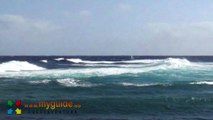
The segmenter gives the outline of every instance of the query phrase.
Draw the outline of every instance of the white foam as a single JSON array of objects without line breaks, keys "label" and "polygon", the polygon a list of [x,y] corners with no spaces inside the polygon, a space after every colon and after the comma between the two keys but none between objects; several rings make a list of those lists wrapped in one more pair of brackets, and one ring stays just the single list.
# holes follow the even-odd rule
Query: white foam
[{"label": "white foam", "polygon": [[134,83],[124,82],[122,83],[121,84],[121,85],[126,86],[133,86],[140,87],[153,86],[160,85],[156,83],[155,84],[153,83],[147,84],[149,83],[138,84],[140,83]]},{"label": "white foam", "polygon": [[[84,77],[103,76],[115,75],[126,74],[139,74],[141,73],[154,71],[163,70],[169,71],[173,69],[178,69],[182,70],[182,69],[191,71],[192,70],[200,70],[213,69],[211,66],[200,63],[194,63],[189,61],[185,59],[168,58],[161,61],[154,61],[159,63],[157,64],[113,64],[113,66],[104,66],[80,68],[57,69],[46,70],[42,71],[34,71],[32,72],[22,71],[21,74],[19,72],[11,73],[0,73],[0,76],[5,77],[11,77],[16,76],[14,77],[21,76],[44,76],[44,78],[48,77],[53,78],[60,78],[60,76],[73,77]],[[9,68],[4,66],[6,65],[0,64],[0,69],[1,71],[5,71],[6,67],[7,69]],[[20,69],[23,69],[28,66],[15,67],[16,71]],[[43,69],[42,67],[38,70]],[[93,65],[97,65],[95,64],[90,64]]]},{"label": "white foam", "polygon": [[56,81],[59,83],[64,86],[71,87],[90,87],[93,86],[89,83],[83,83],[79,80],[74,79],[70,78],[65,78],[67,79],[57,79]]},{"label": "white foam", "polygon": [[196,84],[201,85],[202,84],[213,85],[213,81],[201,81],[197,82],[192,82],[189,84]]},{"label": "white foam", "polygon": [[57,58],[53,60],[59,61],[64,60],[64,58]]},{"label": "white foam", "polygon": [[46,60],[41,60],[41,62],[45,63],[49,62]]},{"label": "white foam", "polygon": [[203,68],[210,67],[203,64],[192,62],[190,62],[190,61],[186,59],[174,58],[168,58],[166,59],[165,59],[158,65],[159,69],[167,70],[172,69],[193,69],[195,70]]},{"label": "white foam", "polygon": [[151,63],[158,63],[163,61],[159,59],[153,59],[155,60],[150,59],[146,59],[140,60],[141,59],[137,60],[133,60],[121,61],[121,63],[131,63],[129,64],[134,63],[142,63],[146,64]]},{"label": "white foam", "polygon": [[46,84],[50,82],[52,80],[38,80],[36,81],[29,81],[29,83],[34,84]]},{"label": "white foam", "polygon": [[8,62],[7,62],[0,64],[0,72],[15,71],[28,71],[41,70],[42,70],[46,69],[39,66],[32,64],[26,61],[10,61]]},{"label": "white foam", "polygon": [[186,66],[190,66],[193,64],[191,62],[186,59],[173,58],[169,58],[164,61],[165,63],[173,66],[174,67],[179,67]]},{"label": "white foam", "polygon": [[80,63],[93,64],[106,64],[121,63],[130,63],[128,64],[135,63],[156,63],[161,61],[163,60],[155,60],[157,59],[153,60],[149,59],[139,60],[133,60],[119,61],[94,61],[84,60],[77,58],[72,58],[68,59],[65,60],[76,63]]},{"label": "white foam", "polygon": [[100,76],[117,75],[128,73],[133,74],[140,73],[152,70],[156,68],[149,68],[145,69],[137,68],[116,68],[112,67],[110,68],[106,67],[108,68],[84,68],[66,69],[57,69],[53,70],[37,71],[32,72],[22,71],[20,75],[20,72],[16,72],[12,73],[13,72],[4,73],[0,73],[0,76],[3,77],[35,77],[37,76],[47,78],[57,78],[61,76],[74,77],[87,77]]},{"label": "white foam", "polygon": [[82,61],[83,60],[76,58],[77,59],[70,58],[72,59],[65,59],[68,61],[76,63],[81,63]]},{"label": "white foam", "polygon": [[84,60],[77,58],[71,58],[69,59],[65,59],[68,61],[76,63],[80,63],[93,64],[102,64],[100,63],[105,64],[111,64],[116,62],[112,61],[92,61]]},{"label": "white foam", "polygon": [[139,63],[144,64],[155,64],[159,63],[160,65],[160,63],[169,65],[173,65],[173,67],[177,67],[188,66],[192,65],[192,63],[186,59],[175,58],[159,59],[143,59],[133,60],[117,61],[94,61],[84,60],[77,58],[72,58],[68,59],[65,60],[75,63],[79,63],[94,64],[106,64],[121,63],[125,63],[134,64],[136,63],[141,64]]}]

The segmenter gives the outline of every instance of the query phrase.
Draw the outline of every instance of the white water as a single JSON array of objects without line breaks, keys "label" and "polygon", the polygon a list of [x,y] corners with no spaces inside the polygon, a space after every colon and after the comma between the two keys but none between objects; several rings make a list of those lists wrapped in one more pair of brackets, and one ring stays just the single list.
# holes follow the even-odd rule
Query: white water
[{"label": "white water", "polygon": [[31,71],[40,70],[44,70],[45,68],[32,64],[26,61],[8,61],[10,62],[1,63],[0,66],[0,72],[5,72],[12,71],[16,72],[19,71]]},{"label": "white water", "polygon": [[[168,71],[172,70],[187,71],[204,71],[209,70],[210,72],[213,71],[213,64],[197,63],[191,62],[185,59],[171,58],[167,58],[169,59],[155,60],[137,60],[137,62],[142,62],[142,61],[147,63],[149,64],[113,64],[113,66],[96,67],[78,68],[55,69],[46,69],[42,67],[33,64],[25,61],[11,61],[3,63],[0,64],[0,77],[32,77],[37,76],[49,78],[60,78],[60,76],[77,77],[83,77],[104,76],[114,75],[129,74],[136,74],[155,71],[161,70]],[[71,61],[80,62],[84,61],[80,59],[75,59]],[[101,61],[95,61],[94,64],[90,60],[90,64],[96,66],[96,63]],[[104,63],[109,64],[108,62],[112,62],[114,61],[110,61],[106,62]],[[136,62],[136,60],[131,60],[132,62]],[[131,62],[129,61],[122,61],[125,62]]]},{"label": "white water", "polygon": [[41,62],[45,63],[49,62],[46,60],[41,60]]},{"label": "white water", "polygon": [[160,85],[162,84],[154,83],[132,83],[128,82],[125,82],[121,83],[121,85],[126,86],[133,86],[140,87],[153,86]]},{"label": "white water", "polygon": [[203,85],[201,84],[213,85],[213,81],[200,81],[196,82],[192,82],[189,84],[194,84]]},{"label": "white water", "polygon": [[59,61],[64,60],[64,58],[57,58],[53,60]]}]

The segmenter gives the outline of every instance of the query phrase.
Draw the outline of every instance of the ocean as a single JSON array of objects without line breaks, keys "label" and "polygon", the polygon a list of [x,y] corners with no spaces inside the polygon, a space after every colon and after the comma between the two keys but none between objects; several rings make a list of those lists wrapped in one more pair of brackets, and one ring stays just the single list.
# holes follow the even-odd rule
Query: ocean
[{"label": "ocean", "polygon": [[[171,120],[213,120],[213,56],[0,56],[0,119],[5,120],[9,119],[14,120],[68,120],[72,119],[79,120]],[[23,107],[23,112],[20,116],[15,114],[10,115],[6,112],[9,108],[7,104],[8,100],[21,100],[22,104],[27,103],[32,103],[40,101],[52,101],[71,100],[75,103],[81,104],[81,107],[72,111],[72,113],[27,113]]]}]

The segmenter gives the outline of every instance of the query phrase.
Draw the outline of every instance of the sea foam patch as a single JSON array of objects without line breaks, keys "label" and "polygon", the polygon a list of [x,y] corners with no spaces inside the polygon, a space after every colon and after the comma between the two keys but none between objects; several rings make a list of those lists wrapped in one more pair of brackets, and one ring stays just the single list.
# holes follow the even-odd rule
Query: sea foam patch
[{"label": "sea foam patch", "polygon": [[50,82],[52,80],[36,80],[38,81],[35,80],[33,81],[29,81],[29,83],[34,84],[46,84]]},{"label": "sea foam patch", "polygon": [[94,86],[90,83],[85,83],[79,80],[71,78],[67,78],[63,79],[57,79],[56,81],[62,85],[62,86],[71,87],[89,87]]},{"label": "sea foam patch", "polygon": [[133,86],[140,87],[153,86],[160,85],[162,84],[154,83],[132,83],[128,82],[119,83],[122,84],[120,85],[127,86]]}]

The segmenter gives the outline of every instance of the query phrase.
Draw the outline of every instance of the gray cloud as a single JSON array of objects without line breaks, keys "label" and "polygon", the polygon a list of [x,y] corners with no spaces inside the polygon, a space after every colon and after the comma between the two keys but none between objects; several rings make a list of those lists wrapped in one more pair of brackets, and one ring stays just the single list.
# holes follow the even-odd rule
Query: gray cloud
[{"label": "gray cloud", "polygon": [[53,31],[59,29],[59,27],[52,24],[46,21],[36,20],[25,18],[23,16],[17,15],[0,15],[0,21],[1,27],[1,31],[15,32],[20,31],[27,31],[32,32],[45,33]]},{"label": "gray cloud", "polygon": [[144,38],[144,42],[146,46],[147,49],[154,54],[164,54],[162,53],[169,54],[187,54],[189,55],[194,54],[198,54],[202,55],[204,53],[208,54],[212,54],[212,52],[213,48],[211,44],[213,43],[213,22],[198,22],[196,23],[175,24],[159,23],[152,23],[148,24],[143,28]]},{"label": "gray cloud", "polygon": [[38,48],[45,49],[45,45],[49,42],[50,42],[51,34],[59,30],[61,28],[47,21],[37,20],[26,18],[22,16],[18,15],[0,15],[0,54],[23,54],[28,52],[31,53],[36,52]]},{"label": "gray cloud", "polygon": [[108,30],[107,28],[97,27],[93,30],[94,26],[86,24],[82,26],[78,26],[72,25],[77,23],[68,23],[71,25],[68,27],[55,25],[49,21],[40,20],[36,19],[32,19],[17,15],[0,15],[0,54],[5,55],[25,55],[29,54],[34,55],[44,55],[55,54],[64,55],[62,54],[70,55],[74,54],[81,55],[129,55],[133,54],[138,55],[203,55],[204,53],[207,55],[212,55],[213,47],[213,22],[209,21],[210,22],[182,23],[177,24],[167,23],[145,23],[136,27],[131,27],[131,29],[112,29]]}]

